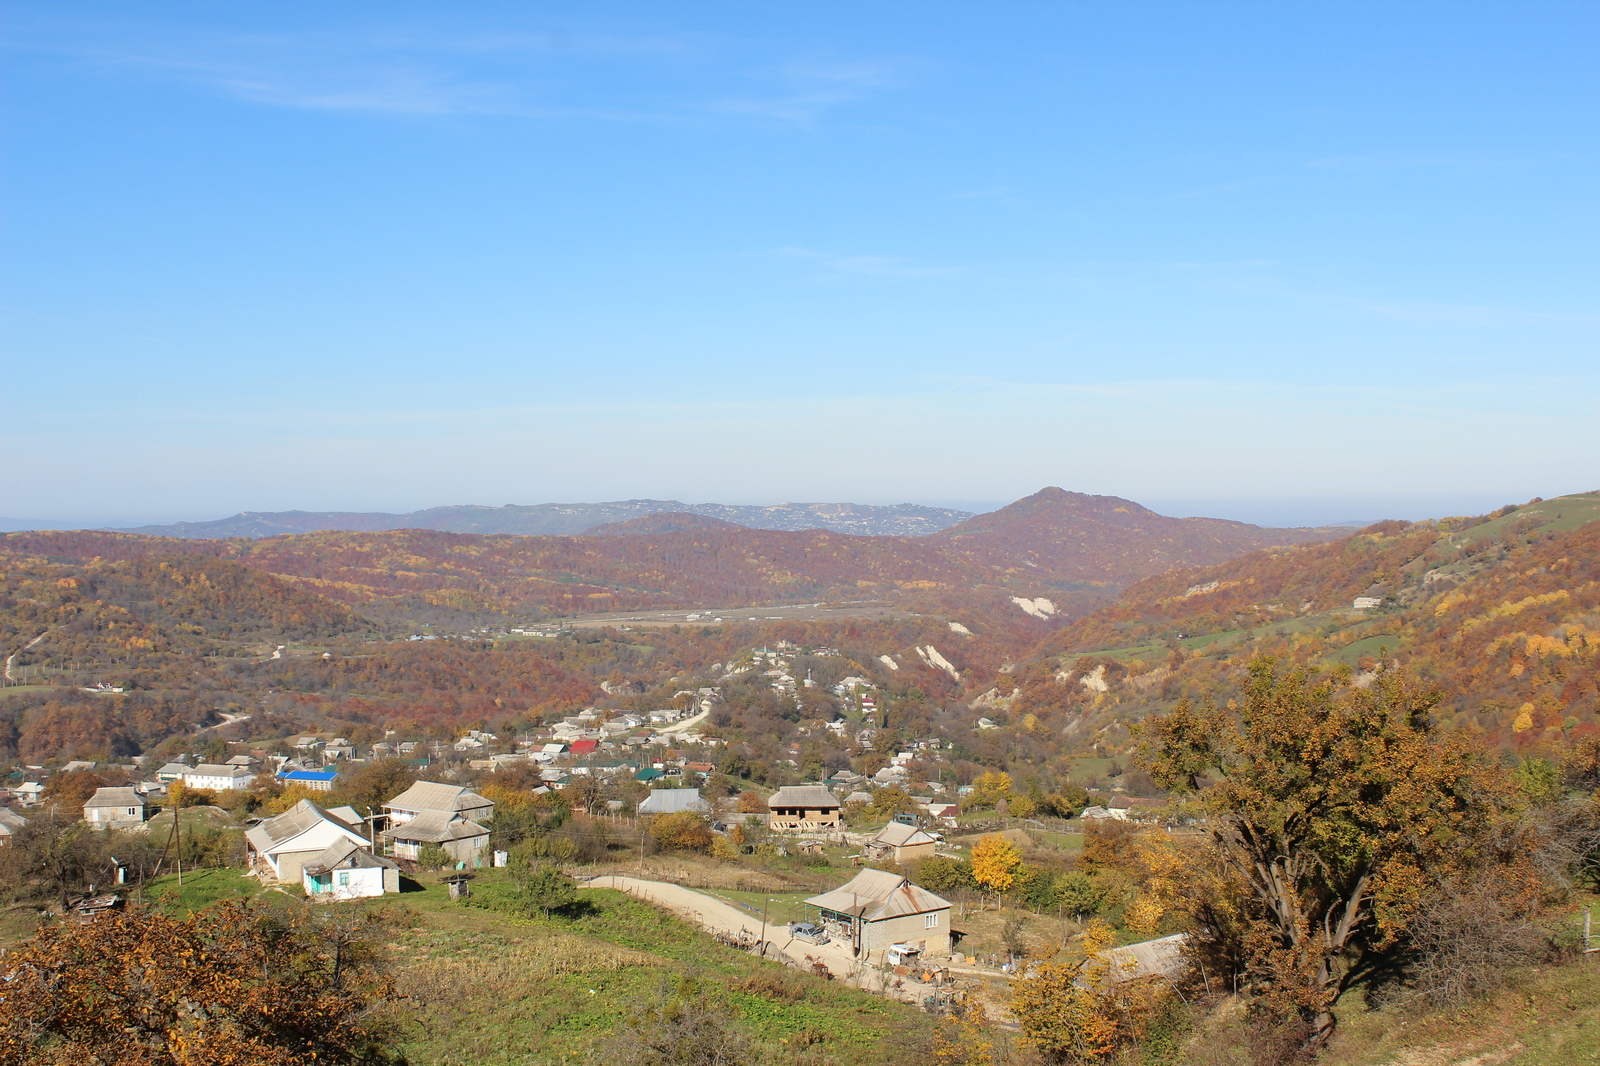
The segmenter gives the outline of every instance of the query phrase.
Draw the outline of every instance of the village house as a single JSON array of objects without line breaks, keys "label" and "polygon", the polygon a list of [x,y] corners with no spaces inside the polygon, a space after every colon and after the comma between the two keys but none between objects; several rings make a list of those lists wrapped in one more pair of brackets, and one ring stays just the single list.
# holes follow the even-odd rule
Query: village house
[{"label": "village house", "polygon": [[809,831],[838,827],[841,804],[837,797],[825,787],[818,785],[786,786],[777,790],[768,799],[769,814],[768,823],[770,828]]},{"label": "village house", "polygon": [[349,839],[338,839],[319,855],[302,865],[302,887],[309,898],[348,899],[370,897],[399,892],[399,866],[391,860],[371,853]]},{"label": "village house", "polygon": [[14,789],[20,802],[26,807],[36,806],[41,800],[44,786],[38,782],[28,781]]},{"label": "village house", "polygon": [[934,837],[916,827],[893,820],[863,845],[863,855],[872,861],[890,862],[900,865],[921,860],[934,855],[937,843]]},{"label": "village house", "polygon": [[171,762],[157,769],[155,774],[156,780],[166,783],[183,780],[185,774],[189,773],[190,767],[180,762]]},{"label": "village house", "polygon": [[906,945],[918,950],[923,957],[948,955],[951,949],[949,916],[951,903],[915,885],[903,876],[866,868],[845,885],[804,901],[808,916],[814,909],[817,922],[833,937],[848,945],[857,959],[885,958],[892,947]]},{"label": "village house", "polygon": [[1125,802],[1123,807],[1089,806],[1078,816],[1084,821],[1107,820],[1128,820],[1130,811]]},{"label": "village house", "polygon": [[391,827],[404,824],[426,812],[440,812],[474,821],[486,821],[493,818],[494,802],[463,786],[423,781],[419,781],[383,805]]},{"label": "village house", "polygon": [[16,812],[6,807],[0,807],[0,847],[8,844],[15,833],[26,825],[26,820]]},{"label": "village house", "polygon": [[360,821],[350,822],[324,810],[309,800],[302,800],[292,808],[247,830],[245,840],[250,868],[260,876],[289,884],[302,882],[302,864],[314,860],[338,840],[348,840],[362,848],[370,848],[370,840],[359,831]]},{"label": "village house", "polygon": [[145,797],[133,787],[100,787],[85,804],[83,817],[91,828],[119,828],[143,825],[147,818],[147,809]]},{"label": "village house", "polygon": [[425,846],[434,845],[442,848],[453,860],[468,861],[487,850],[490,832],[479,822],[493,819],[494,802],[464,787],[432,782],[417,782],[383,806],[390,825],[381,835],[387,854],[416,860]]},{"label": "village house", "polygon": [[297,785],[310,791],[332,791],[338,778],[338,771],[324,769],[314,770],[292,768],[287,765],[276,774],[277,779],[285,785]]},{"label": "village house", "polygon": [[704,813],[709,810],[709,805],[701,796],[698,788],[679,788],[677,789],[651,789],[650,795],[638,805],[637,812],[641,815],[668,814],[688,810]]},{"label": "village house", "polygon": [[219,764],[202,764],[185,770],[182,780],[186,788],[221,791],[230,789],[239,790],[247,789],[255,778],[255,772],[242,767]]}]

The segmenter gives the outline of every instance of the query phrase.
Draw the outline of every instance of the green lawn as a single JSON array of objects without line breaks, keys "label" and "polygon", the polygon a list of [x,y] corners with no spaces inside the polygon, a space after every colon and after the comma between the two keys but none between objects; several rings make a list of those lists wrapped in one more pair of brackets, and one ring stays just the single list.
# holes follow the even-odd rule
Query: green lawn
[{"label": "green lawn", "polygon": [[[205,869],[184,872],[180,888],[177,873],[167,874],[146,881],[143,887],[145,898],[153,904],[181,915],[206,907],[220,900],[253,897],[263,890],[260,882],[235,869]],[[126,886],[131,890],[138,886]]]},{"label": "green lawn", "polygon": [[[804,900],[821,893],[817,891],[776,892],[768,893],[728,890],[703,890],[714,897],[733,904],[759,921],[765,901],[775,901],[767,904],[768,921],[775,925],[785,925],[789,922],[804,920],[804,910],[801,905]],[[854,876],[857,870],[846,868],[838,871],[837,882],[842,883]]]},{"label": "green lawn", "polygon": [[1360,639],[1329,654],[1326,658],[1354,667],[1362,656],[1378,657],[1385,648],[1390,654],[1398,650],[1400,643],[1399,635],[1390,633]]}]

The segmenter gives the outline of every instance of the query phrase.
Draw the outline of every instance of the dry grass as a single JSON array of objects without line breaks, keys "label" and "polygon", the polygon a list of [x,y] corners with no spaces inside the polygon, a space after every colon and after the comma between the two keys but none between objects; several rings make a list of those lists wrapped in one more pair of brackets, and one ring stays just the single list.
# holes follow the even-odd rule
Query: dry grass
[{"label": "dry grass", "polygon": [[672,856],[653,856],[644,861],[642,869],[638,862],[597,865],[582,867],[584,875],[637,877],[682,885],[689,888],[766,893],[789,892],[817,888],[821,880],[837,881],[837,873],[826,878],[753,869],[738,865],[717,863],[713,860],[696,861]]},{"label": "dry grass", "polygon": [[612,973],[630,967],[656,967],[668,964],[668,959],[586,937],[564,934],[555,930],[530,928],[514,947],[501,946],[494,954],[494,966],[485,966],[483,953],[476,951],[446,955],[410,954],[418,945],[414,941],[401,947],[410,959],[395,967],[396,991],[417,1009],[433,1012],[464,1000],[480,1002],[517,1002],[535,992],[539,984],[555,978],[584,973]]}]

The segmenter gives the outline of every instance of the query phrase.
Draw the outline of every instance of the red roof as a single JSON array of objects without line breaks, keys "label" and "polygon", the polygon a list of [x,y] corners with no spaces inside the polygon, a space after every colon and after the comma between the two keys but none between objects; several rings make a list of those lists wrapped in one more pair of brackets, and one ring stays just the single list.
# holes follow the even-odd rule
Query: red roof
[{"label": "red roof", "polygon": [[598,746],[598,742],[594,740],[580,740],[572,743],[570,749],[573,754],[585,754],[593,752]]}]

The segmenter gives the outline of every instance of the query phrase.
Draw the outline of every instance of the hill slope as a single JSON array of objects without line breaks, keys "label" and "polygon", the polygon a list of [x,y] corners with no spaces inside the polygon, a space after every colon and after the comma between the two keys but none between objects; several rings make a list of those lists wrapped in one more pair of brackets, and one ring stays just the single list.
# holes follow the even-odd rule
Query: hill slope
[{"label": "hill slope", "polygon": [[1496,744],[1530,752],[1552,746],[1562,738],[1600,731],[1600,520],[1600,494],[1586,493],[1504,510],[1489,520],[1451,519],[1415,524],[1384,522],[1330,543],[1256,552],[1213,567],[1174,571],[1132,585],[1119,600],[1054,632],[1039,648],[1016,707],[1051,708],[1096,726],[1169,706],[1179,697],[1227,696],[1249,656],[1261,650],[1299,661],[1343,664],[1361,672],[1396,666],[1439,688],[1445,698],[1439,713]]},{"label": "hill slope", "polygon": [[[183,552],[231,559],[299,581],[303,586],[346,604],[414,617],[474,614],[534,616],[645,608],[882,599],[913,609],[960,613],[968,619],[1029,631],[1045,629],[1110,601],[1123,586],[1178,565],[1215,561],[1265,545],[1319,539],[1344,531],[1274,530],[1214,520],[1168,518],[1116,497],[1091,497],[1048,489],[998,512],[931,537],[855,537],[816,529],[796,532],[742,529],[718,521],[713,527],[649,532],[649,522],[626,526],[633,535],[597,537],[466,535],[412,529],[370,533],[316,533],[251,541],[183,541],[115,532],[8,534],[7,547],[63,561],[136,558]],[[694,519],[656,520],[684,526]]]}]

